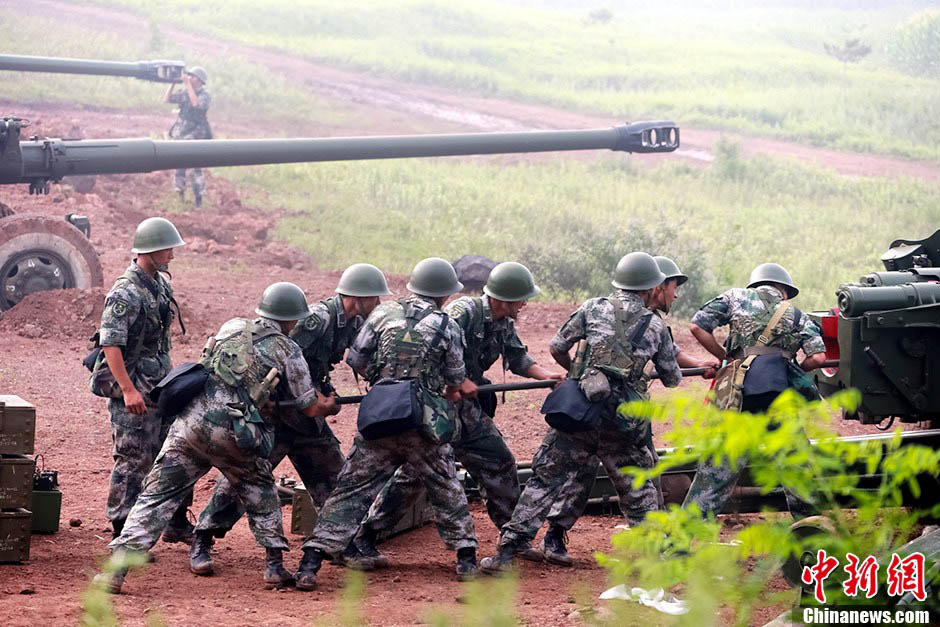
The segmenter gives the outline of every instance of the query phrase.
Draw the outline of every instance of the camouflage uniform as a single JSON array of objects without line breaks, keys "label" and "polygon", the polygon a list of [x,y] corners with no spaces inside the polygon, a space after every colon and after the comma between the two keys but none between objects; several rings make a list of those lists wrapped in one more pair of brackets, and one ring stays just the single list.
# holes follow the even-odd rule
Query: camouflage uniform
[{"label": "camouflage uniform", "polygon": [[[440,535],[448,547],[457,549],[475,547],[477,543],[464,492],[457,479],[453,458],[447,445],[436,444],[416,430],[408,430],[399,434],[367,441],[358,432],[333,492],[322,509],[311,537],[304,543],[304,549],[314,549],[334,557],[342,553],[357,532],[360,523],[377,495],[399,466],[408,463],[424,485],[435,511]],[[394,344],[388,340],[398,330],[405,328],[405,309],[400,302],[387,302],[377,307],[368,318],[350,349],[347,361],[354,371],[365,375],[372,385],[388,375],[388,365],[394,358]],[[439,396],[445,385],[459,385],[465,377],[462,330],[449,318],[439,348],[426,358],[424,372],[415,374],[425,392]],[[424,338],[435,337],[445,319],[432,300],[421,296],[413,296],[403,302],[423,316],[414,328]]]},{"label": "camouflage uniform", "polygon": [[[170,138],[179,140],[212,139],[212,133],[207,118],[207,114],[212,98],[203,85],[196,93],[198,104],[194,107],[190,100],[186,88],[170,95],[168,102],[179,105],[178,117],[169,132]],[[192,187],[195,195],[202,196],[205,190],[205,181],[202,168],[192,168]],[[173,188],[179,193],[185,192],[186,184],[186,169],[176,169]]]},{"label": "camouflage uniform", "polygon": [[[273,469],[277,468],[285,456],[289,458],[309,494],[318,508],[322,507],[333,488],[344,461],[339,442],[328,425],[322,420],[311,419],[296,411],[288,410],[290,414],[278,417],[275,427],[275,442],[269,460]],[[321,391],[330,388],[330,372],[341,359],[362,323],[361,317],[347,321],[340,294],[313,306],[311,315],[299,321],[289,335],[301,348],[310,371],[312,381]],[[196,531],[211,531],[215,537],[223,537],[245,512],[227,479],[221,475],[209,502],[200,516]]]},{"label": "camouflage uniform", "polygon": [[[242,450],[236,442],[231,408],[245,408],[237,390],[223,382],[215,373],[210,373],[204,392],[192,401],[174,423],[152,469],[145,479],[143,491],[130,513],[123,532],[110,546],[114,549],[124,548],[143,552],[153,546],[172,512],[195,483],[214,466],[227,478],[248,514],[250,527],[261,547],[286,550],[288,545],[283,533],[280,505],[270,463],[253,451]],[[260,317],[256,322],[274,333],[254,342],[254,355],[264,366],[277,368],[283,385],[302,408],[316,402],[316,393],[300,349],[294,342],[280,332],[276,321]],[[224,324],[216,337],[225,338],[237,330],[245,321],[234,319]]]},{"label": "camouflage uniform", "polygon": [[[733,288],[707,302],[692,318],[692,323],[710,333],[720,326],[729,325],[730,329],[726,345],[729,359],[741,358],[745,348],[757,345],[758,339],[783,299],[783,294],[774,286],[765,285],[754,288]],[[696,503],[704,513],[720,511],[734,489],[747,460],[742,458],[738,463],[738,470],[732,470],[729,463],[700,465],[683,505]],[[777,333],[769,344],[793,355],[801,348],[807,357],[825,351],[820,329],[812,319],[791,307],[776,326]],[[812,380],[791,357],[787,363],[787,384],[810,400],[818,399],[819,395]],[[744,397],[743,411],[761,412],[768,408],[778,392]],[[803,501],[785,489],[788,506],[792,514],[797,517],[805,516],[813,511],[812,505]]]},{"label": "camouflage uniform", "polygon": [[639,324],[645,319],[649,325],[641,332],[631,325],[637,336],[622,352],[632,358],[633,365],[623,378],[609,374],[611,393],[604,403],[599,424],[589,431],[568,433],[551,428],[533,459],[533,474],[526,484],[511,520],[501,530],[500,545],[506,545],[534,539],[553,504],[566,503],[567,515],[552,522],[568,530],[581,514],[596,472],[598,459],[603,463],[618,493],[620,509],[631,524],[640,523],[648,512],[658,509],[660,500],[651,481],[634,490],[631,476],[621,474],[620,469],[626,466],[649,468],[655,463],[649,446],[650,428],[647,421],[617,416],[617,407],[623,402],[647,397],[646,382],[640,374],[646,363],[652,361],[665,386],[674,387],[681,381],[681,373],[675,359],[675,349],[671,336],[661,318],[652,315],[637,294],[622,289],[608,297],[590,299],[574,312],[553,339],[550,346],[553,352],[568,352],[579,340],[585,340],[590,347],[587,366],[606,365],[602,348],[620,344],[615,329],[615,301],[619,301],[629,319]]},{"label": "camouflage uniform", "polygon": [[[458,402],[457,411],[461,424],[459,437],[450,443],[455,455],[474,480],[485,489],[488,514],[495,525],[499,528],[510,519],[520,493],[515,459],[491,416],[487,415],[476,398]],[[499,358],[503,358],[503,366],[522,377],[535,362],[516,333],[513,320],[508,317],[493,321],[488,296],[462,297],[447,306],[446,311],[462,329],[466,344],[464,352],[468,378],[478,385],[489,383],[483,375]],[[380,494],[363,524],[376,532],[391,530],[403,516],[408,506],[414,503],[420,494],[421,482],[411,468],[401,467]]]},{"label": "camouflage uniform", "polygon": [[[141,490],[141,485],[164,441],[174,418],[158,417],[155,405],[150,403],[149,392],[170,370],[170,327],[175,315],[171,307],[172,290],[168,282],[159,274],[154,278],[141,269],[135,260],[115,283],[107,294],[99,330],[99,346],[121,346],[127,371],[133,384],[147,403],[146,414],[133,414],[128,411],[122,398],[110,398],[107,405],[111,416],[113,467],[107,504],[107,517],[119,527],[127,517]],[[182,517],[192,500],[192,492],[181,506]]]}]

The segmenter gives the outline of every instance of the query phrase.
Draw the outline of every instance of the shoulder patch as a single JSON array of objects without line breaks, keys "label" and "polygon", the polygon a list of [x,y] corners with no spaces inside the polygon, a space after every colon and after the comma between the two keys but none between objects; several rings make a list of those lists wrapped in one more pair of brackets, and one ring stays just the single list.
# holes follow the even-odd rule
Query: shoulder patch
[{"label": "shoulder patch", "polygon": [[320,319],[315,315],[309,315],[304,321],[304,327],[309,330],[316,330],[320,325]]},{"label": "shoulder patch", "polygon": [[127,301],[120,299],[116,299],[111,306],[111,310],[113,314],[117,317],[123,317],[127,312],[128,305]]}]

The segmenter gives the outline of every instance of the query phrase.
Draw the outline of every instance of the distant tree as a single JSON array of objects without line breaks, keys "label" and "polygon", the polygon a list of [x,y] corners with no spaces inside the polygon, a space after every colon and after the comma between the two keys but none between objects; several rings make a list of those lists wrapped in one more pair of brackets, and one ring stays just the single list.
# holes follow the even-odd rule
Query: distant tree
[{"label": "distant tree", "polygon": [[824,45],[825,52],[830,56],[842,62],[846,68],[849,63],[858,63],[871,52],[871,46],[856,38],[847,40],[841,45],[825,42]]},{"label": "distant tree", "polygon": [[935,78],[940,78],[940,10],[933,9],[923,11],[897,29],[887,48],[888,55],[896,66],[905,71],[918,75],[924,75]]},{"label": "distant tree", "polygon": [[588,21],[591,24],[606,24],[613,20],[613,12],[606,8],[599,8],[589,12]]}]

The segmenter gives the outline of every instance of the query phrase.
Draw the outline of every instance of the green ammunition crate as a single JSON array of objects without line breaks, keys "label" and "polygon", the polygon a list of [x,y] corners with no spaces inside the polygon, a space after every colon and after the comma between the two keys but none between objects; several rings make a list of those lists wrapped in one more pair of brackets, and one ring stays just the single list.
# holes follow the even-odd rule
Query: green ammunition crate
[{"label": "green ammunition crate", "polygon": [[33,533],[48,534],[57,533],[59,529],[62,497],[62,493],[58,490],[34,490],[32,494],[32,523],[31,528]]},{"label": "green ammunition crate", "polygon": [[23,508],[0,510],[0,563],[24,562],[29,559],[31,533],[31,512]]},{"label": "green ammunition crate", "polygon": [[34,452],[35,432],[35,407],[18,397],[11,395],[0,395],[0,455],[30,455]]},{"label": "green ammunition crate", "polygon": [[35,468],[35,459],[22,455],[0,455],[0,509],[10,509],[21,508],[30,509],[33,489],[33,480]]}]

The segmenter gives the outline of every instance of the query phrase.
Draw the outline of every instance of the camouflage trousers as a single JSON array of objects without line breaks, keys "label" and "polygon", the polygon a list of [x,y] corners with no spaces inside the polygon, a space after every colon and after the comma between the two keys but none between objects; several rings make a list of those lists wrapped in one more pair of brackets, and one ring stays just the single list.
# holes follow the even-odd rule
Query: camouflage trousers
[{"label": "camouflage trousers", "polygon": [[596,474],[598,460],[603,464],[618,494],[620,510],[631,524],[639,524],[648,512],[660,509],[661,496],[653,483],[648,481],[635,491],[632,486],[632,476],[621,474],[620,469],[627,466],[650,468],[654,465],[654,456],[645,438],[622,430],[614,420],[603,419],[597,428],[572,434],[551,428],[532,461],[532,475],[525,485],[511,520],[501,528],[500,545],[523,541],[532,542],[554,505],[557,512],[555,523],[568,530],[583,512]]},{"label": "camouflage trousers", "polygon": [[378,494],[401,465],[410,464],[426,489],[434,512],[440,535],[449,548],[454,549],[477,546],[473,521],[469,514],[466,497],[457,477],[453,459],[448,446],[435,445],[412,429],[398,435],[367,441],[357,434],[335,488],[323,507],[311,536],[303,545],[305,549],[314,548],[334,557],[342,553],[359,529],[360,523]]},{"label": "camouflage trousers", "polygon": [[[191,171],[192,189],[194,194],[198,196],[203,196],[205,191],[206,185],[204,175],[202,168],[193,168]],[[186,169],[178,169],[175,171],[174,184],[174,188],[177,193],[183,193],[186,188]]]},{"label": "camouflage trousers", "polygon": [[[108,406],[111,417],[113,470],[111,474],[106,513],[109,521],[122,521],[126,519],[140,492],[144,479],[151,468],[173,422],[173,418],[159,418],[154,407],[148,405],[146,414],[136,415],[129,412],[122,399],[109,399]],[[185,520],[186,509],[193,503],[191,490],[180,505],[176,518]]]},{"label": "camouflage trousers", "polygon": [[[213,467],[218,468],[231,484],[238,498],[246,507],[250,527],[259,545],[269,548],[288,549],[288,544],[283,532],[280,506],[270,462],[238,448],[230,420],[209,421],[199,409],[191,409],[174,422],[151,470],[144,481],[143,490],[128,517],[121,535],[109,544],[114,549],[122,548],[145,552],[153,547],[177,507],[192,490],[194,484]],[[205,398],[197,398],[194,403],[206,405]]]},{"label": "camouflage trousers", "polygon": [[[487,510],[490,518],[498,528],[509,521],[520,494],[515,458],[509,449],[501,433],[489,416],[485,414],[476,400],[462,400],[458,406],[458,415],[461,422],[460,437],[450,443],[454,456],[463,466],[474,480],[485,492]],[[409,464],[398,468],[392,478],[384,487],[370,509],[363,526],[377,532],[390,531],[402,518],[410,505],[417,501],[423,488],[423,481]]]},{"label": "camouflage trousers", "polygon": [[[737,484],[747,462],[747,457],[737,460],[737,469],[733,469],[727,460],[723,460],[721,464],[715,465],[710,462],[699,465],[689,490],[683,502],[683,508],[695,503],[706,517],[709,513],[720,514]],[[804,500],[785,487],[784,492],[788,509],[793,518],[797,520],[819,513],[812,502]]]},{"label": "camouflage trousers", "polygon": [[[284,458],[288,457],[317,508],[321,508],[335,486],[338,475],[342,468],[344,461],[339,442],[329,427],[325,423],[320,434],[315,436],[301,433],[282,424],[278,424],[274,446],[268,460],[275,470]],[[240,501],[232,484],[224,475],[220,475],[209,502],[199,517],[196,531],[211,531],[215,537],[221,538],[232,528],[245,512],[245,508]]]}]

